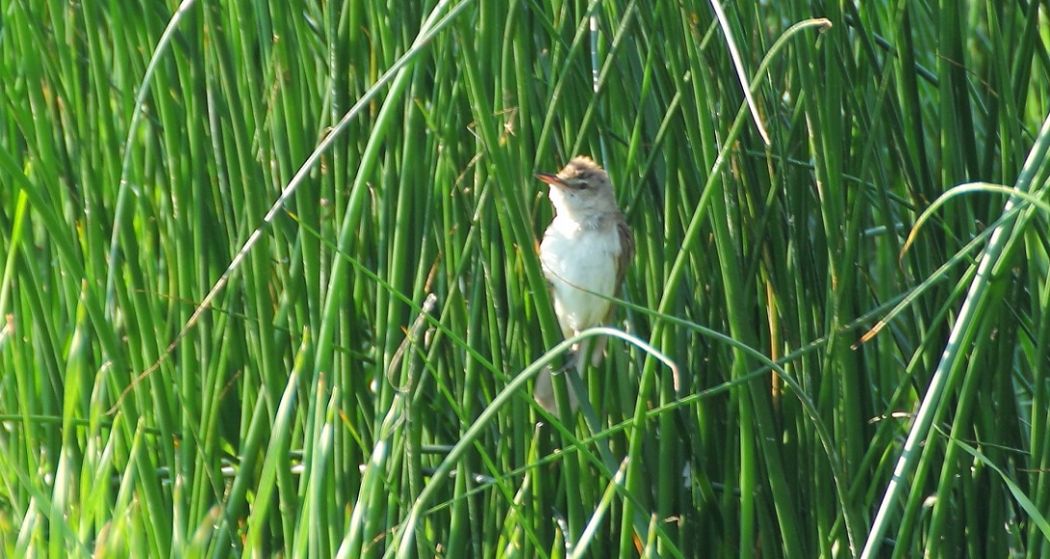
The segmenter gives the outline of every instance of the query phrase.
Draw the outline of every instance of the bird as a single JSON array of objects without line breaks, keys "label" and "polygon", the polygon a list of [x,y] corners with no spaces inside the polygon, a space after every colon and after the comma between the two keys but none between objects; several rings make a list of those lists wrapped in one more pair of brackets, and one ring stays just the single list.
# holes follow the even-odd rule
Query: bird
[{"label": "bird", "polygon": [[[615,310],[609,298],[617,295],[635,251],[633,235],[625,217],[617,204],[612,183],[607,172],[588,156],[580,155],[570,160],[557,174],[536,173],[534,177],[549,185],[549,198],[556,214],[544,233],[539,252],[541,266],[548,283],[556,316],[564,337],[569,338],[586,329],[605,324]],[[606,339],[602,337],[591,349],[587,343],[574,345],[567,368],[574,368],[582,378],[588,353],[594,366],[600,365]],[[538,378],[533,397],[551,414],[556,410],[551,382],[551,371],[547,368]],[[569,385],[570,404],[573,411],[578,407],[578,397]]]}]

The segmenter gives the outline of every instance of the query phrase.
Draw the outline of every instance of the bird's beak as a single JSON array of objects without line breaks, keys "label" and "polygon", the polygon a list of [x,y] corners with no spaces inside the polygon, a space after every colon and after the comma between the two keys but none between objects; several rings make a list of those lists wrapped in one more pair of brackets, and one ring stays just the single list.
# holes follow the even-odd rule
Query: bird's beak
[{"label": "bird's beak", "polygon": [[536,173],[535,177],[541,181],[550,185],[560,187],[558,188],[563,188],[567,186],[562,179],[561,179],[556,175],[548,173]]}]

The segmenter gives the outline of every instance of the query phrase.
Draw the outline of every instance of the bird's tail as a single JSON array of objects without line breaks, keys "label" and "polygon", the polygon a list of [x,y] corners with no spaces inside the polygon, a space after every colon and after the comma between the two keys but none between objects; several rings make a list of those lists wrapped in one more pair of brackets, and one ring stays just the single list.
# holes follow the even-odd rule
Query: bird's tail
[{"label": "bird's tail", "polygon": [[[563,374],[567,372],[574,373],[583,380],[589,355],[592,366],[598,366],[603,359],[606,339],[605,337],[598,337],[596,343],[591,343],[594,338],[587,339],[573,346],[571,355],[567,363],[561,368],[556,370],[549,366],[543,370],[537,380],[534,395],[535,399],[544,409],[553,414],[557,413],[552,380],[552,375]],[[568,394],[572,413],[578,409],[579,401],[572,382],[567,382]]]}]

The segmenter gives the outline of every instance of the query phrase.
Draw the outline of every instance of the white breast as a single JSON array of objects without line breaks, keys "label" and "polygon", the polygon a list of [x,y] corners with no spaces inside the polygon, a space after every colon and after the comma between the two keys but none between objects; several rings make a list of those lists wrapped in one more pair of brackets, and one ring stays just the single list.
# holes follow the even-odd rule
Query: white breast
[{"label": "white breast", "polygon": [[556,217],[546,232],[541,245],[541,261],[545,275],[551,283],[555,309],[563,334],[567,337],[587,328],[600,325],[608,314],[610,302],[587,291],[611,297],[616,290],[617,263],[621,250],[619,237],[615,227],[592,229],[581,227],[576,221]]}]

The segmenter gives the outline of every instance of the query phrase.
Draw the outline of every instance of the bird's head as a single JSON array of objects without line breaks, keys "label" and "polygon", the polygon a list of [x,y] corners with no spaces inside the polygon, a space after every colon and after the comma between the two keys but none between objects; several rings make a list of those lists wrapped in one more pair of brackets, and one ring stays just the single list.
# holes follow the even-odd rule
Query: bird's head
[{"label": "bird's head", "polygon": [[576,156],[558,174],[536,173],[536,178],[550,185],[549,197],[558,215],[563,215],[579,220],[604,213],[618,210],[609,176],[604,169],[587,156]]}]

